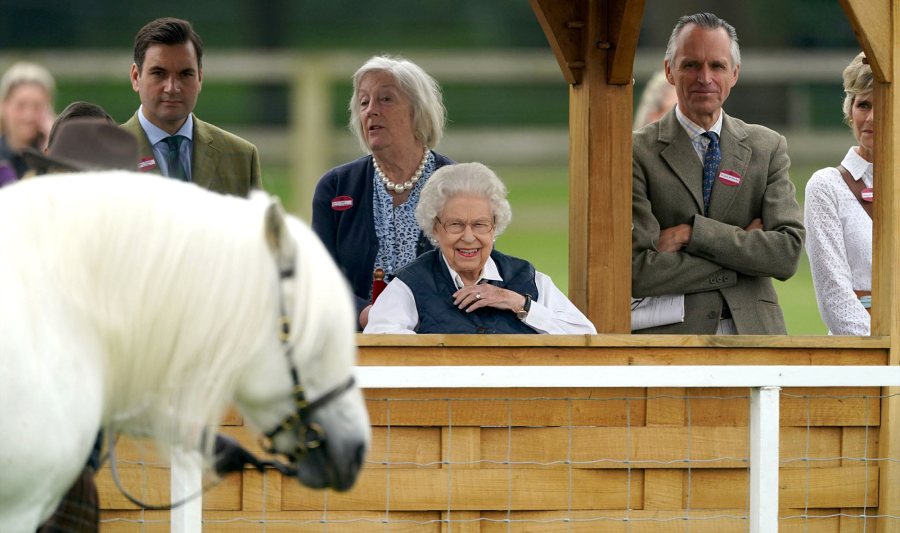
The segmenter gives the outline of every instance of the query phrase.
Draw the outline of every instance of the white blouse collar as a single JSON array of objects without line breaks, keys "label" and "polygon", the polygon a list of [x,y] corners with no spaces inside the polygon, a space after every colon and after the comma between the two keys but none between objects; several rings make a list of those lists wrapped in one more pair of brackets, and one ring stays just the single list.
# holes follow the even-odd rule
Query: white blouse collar
[{"label": "white blouse collar", "polygon": [[[480,283],[485,280],[490,281],[504,281],[500,275],[496,265],[492,258],[488,257],[487,261],[483,267],[481,276],[477,283]],[[442,252],[439,252],[442,262],[448,270],[452,278],[457,289],[460,289],[464,287],[464,283],[459,275],[449,264]]]},{"label": "white blouse collar", "polygon": [[872,163],[867,161],[858,154],[855,147],[851,147],[842,161],[841,165],[848,170],[852,177],[856,180],[862,179],[867,187],[872,187],[873,179],[873,167]]}]

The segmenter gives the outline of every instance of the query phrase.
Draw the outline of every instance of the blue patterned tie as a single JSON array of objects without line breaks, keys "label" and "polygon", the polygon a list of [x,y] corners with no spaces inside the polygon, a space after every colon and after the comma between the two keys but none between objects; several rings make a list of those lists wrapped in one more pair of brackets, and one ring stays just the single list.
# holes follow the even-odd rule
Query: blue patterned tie
[{"label": "blue patterned tie", "polygon": [[708,215],[712,187],[717,173],[721,158],[721,154],[718,141],[719,137],[715,132],[707,131],[701,134],[709,139],[709,143],[704,157],[703,176],[703,188],[704,216]]},{"label": "blue patterned tie", "polygon": [[167,137],[163,139],[168,147],[167,161],[169,173],[168,176],[179,180],[186,181],[187,179],[186,173],[181,161],[180,154],[180,147],[185,137],[180,135],[176,135]]}]

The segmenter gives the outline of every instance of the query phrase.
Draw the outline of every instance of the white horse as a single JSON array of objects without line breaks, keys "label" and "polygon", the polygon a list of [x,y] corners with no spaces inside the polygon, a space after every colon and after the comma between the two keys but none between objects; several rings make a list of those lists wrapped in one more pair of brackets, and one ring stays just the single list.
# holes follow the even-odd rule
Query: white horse
[{"label": "white horse", "polygon": [[[271,436],[273,450],[291,457],[305,485],[345,490],[353,484],[370,440],[368,417],[362,396],[350,377],[355,357],[354,319],[349,292],[337,268],[313,232],[261,192],[247,199],[219,195],[172,180],[125,171],[50,176],[23,181],[0,190],[0,532],[32,531],[49,516],[84,465],[99,429],[155,438],[158,446],[204,451],[209,462],[214,428],[232,402],[260,429]],[[316,407],[300,409],[304,394]],[[295,389],[292,375],[303,385]]]}]

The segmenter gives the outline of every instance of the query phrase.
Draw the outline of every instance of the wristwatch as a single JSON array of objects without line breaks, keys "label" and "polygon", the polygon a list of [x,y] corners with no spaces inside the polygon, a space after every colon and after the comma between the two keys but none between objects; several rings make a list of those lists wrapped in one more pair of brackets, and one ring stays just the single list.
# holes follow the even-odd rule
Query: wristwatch
[{"label": "wristwatch", "polygon": [[525,294],[525,301],[522,309],[515,311],[515,314],[518,319],[524,321],[527,317],[530,310],[532,299],[531,295]]}]

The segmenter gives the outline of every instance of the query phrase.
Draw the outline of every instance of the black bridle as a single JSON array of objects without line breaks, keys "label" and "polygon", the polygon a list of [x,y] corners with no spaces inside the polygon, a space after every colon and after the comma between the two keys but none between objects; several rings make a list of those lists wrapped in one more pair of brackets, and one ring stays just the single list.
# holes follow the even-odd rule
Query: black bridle
[{"label": "black bridle", "polygon": [[[284,455],[291,462],[287,465],[275,460],[259,460],[233,440],[217,436],[216,443],[217,453],[222,447],[222,456],[217,459],[216,469],[220,470],[219,463],[230,463],[227,469],[222,469],[223,473],[242,470],[245,464],[253,465],[258,471],[263,471],[265,467],[272,467],[285,476],[297,477],[297,463],[312,450],[320,447],[327,441],[324,429],[311,420],[313,413],[354,386],[356,381],[352,375],[345,381],[312,402],[306,399],[304,388],[301,384],[299,371],[293,359],[293,345],[290,341],[291,321],[286,309],[283,288],[284,282],[293,278],[295,274],[293,266],[284,267],[278,266],[279,286],[278,292],[280,321],[279,339],[288,362],[292,383],[292,394],[296,410],[281,421],[278,426],[261,437],[261,448],[270,455]],[[145,510],[171,510],[199,497],[210,487],[204,486],[194,494],[174,503],[159,505],[151,505],[133,496],[122,486],[118,473],[115,450],[117,435],[109,433],[109,455],[113,479],[120,492],[131,502]],[[273,442],[276,436],[286,431],[297,433],[297,443],[294,449],[287,452],[276,449]]]},{"label": "black bridle", "polygon": [[[291,320],[285,306],[283,284],[295,276],[293,266],[285,268],[279,267],[279,285],[280,339],[289,367],[292,384],[292,395],[294,402],[295,412],[287,416],[273,429],[265,433],[261,443],[263,450],[272,455],[285,455],[293,465],[312,450],[320,447],[325,443],[326,437],[324,428],[312,421],[313,413],[351,388],[356,384],[353,376],[310,403],[306,397],[304,388],[301,383],[299,371],[293,359],[294,345],[290,342]],[[284,432],[293,432],[297,438],[297,443],[293,450],[285,452],[274,447],[274,437]]]}]

